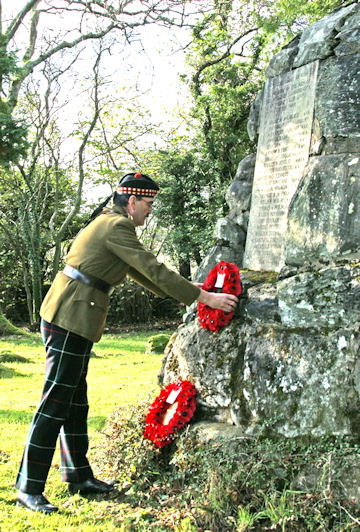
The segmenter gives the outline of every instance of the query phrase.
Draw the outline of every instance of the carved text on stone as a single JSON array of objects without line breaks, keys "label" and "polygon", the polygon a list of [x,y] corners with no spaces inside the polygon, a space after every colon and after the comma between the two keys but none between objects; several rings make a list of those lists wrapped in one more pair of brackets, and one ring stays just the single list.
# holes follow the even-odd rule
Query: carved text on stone
[{"label": "carved text on stone", "polygon": [[279,271],[284,263],[284,253],[283,244],[287,223],[287,214],[289,205],[301,178],[308,159],[311,135],[318,62],[313,62],[288,73],[266,80],[260,123],[260,129],[252,195],[252,200],[244,260],[244,266],[249,269]]}]

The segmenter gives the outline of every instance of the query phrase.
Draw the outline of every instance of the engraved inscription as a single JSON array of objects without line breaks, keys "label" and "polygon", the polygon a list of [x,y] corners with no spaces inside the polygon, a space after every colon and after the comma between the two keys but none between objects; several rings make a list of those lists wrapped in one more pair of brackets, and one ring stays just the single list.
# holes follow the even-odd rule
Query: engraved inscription
[{"label": "engraved inscription", "polygon": [[249,269],[258,270],[279,271],[284,263],[284,253],[283,244],[287,223],[288,207],[297,187],[308,159],[310,145],[318,62],[314,62],[287,73],[267,80],[265,86],[260,123],[260,130],[248,230],[244,260],[244,266]]}]

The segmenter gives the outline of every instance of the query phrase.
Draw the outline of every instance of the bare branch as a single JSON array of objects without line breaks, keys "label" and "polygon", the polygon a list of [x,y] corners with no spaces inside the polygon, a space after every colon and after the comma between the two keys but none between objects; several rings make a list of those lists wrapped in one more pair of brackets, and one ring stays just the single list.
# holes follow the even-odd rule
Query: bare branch
[{"label": "bare branch", "polygon": [[192,79],[196,94],[200,96],[201,92],[200,87],[200,77],[203,71],[212,66],[221,62],[225,59],[230,56],[233,47],[242,39],[247,35],[258,30],[258,28],[251,28],[239,36],[234,39],[227,47],[224,53],[220,56],[214,59],[209,60],[205,62],[199,67],[197,71],[194,75]]},{"label": "bare branch", "polygon": [[338,507],[346,513],[355,524],[360,525],[360,520],[355,517],[349,513],[347,509],[340,504],[338,502]]},{"label": "bare branch", "polygon": [[76,214],[79,210],[81,204],[83,184],[85,176],[84,161],[84,156],[88,141],[95,127],[100,115],[99,96],[99,67],[103,50],[101,48],[97,56],[93,69],[94,73],[94,111],[92,119],[87,130],[84,135],[78,154],[78,166],[79,176],[76,199],[74,204],[58,231],[55,244],[55,251],[53,259],[52,275],[54,276],[58,269],[62,241],[66,230]]},{"label": "bare branch", "polygon": [[[24,63],[21,70],[12,81],[9,91],[8,101],[11,109],[16,106],[21,85],[28,75],[33,71],[35,67],[61,50],[73,48],[84,41],[100,39],[114,30],[120,30],[124,39],[129,42],[133,30],[142,26],[155,23],[167,26],[184,26],[187,15],[185,7],[191,4],[188,0],[156,0],[139,2],[132,0],[119,1],[115,8],[110,2],[77,0],[66,0],[66,8],[49,3],[46,8],[42,7],[35,12],[31,20],[31,26],[29,40],[29,44],[24,56]],[[48,48],[37,57],[33,58],[36,46],[37,36],[37,27],[40,15],[44,13],[54,15],[64,12],[70,13],[74,10],[83,18],[87,15],[99,20],[110,21],[105,28],[92,31],[86,31],[75,39],[63,40],[55,44],[48,42]],[[37,6],[40,0],[30,0],[11,23],[5,35],[6,44],[13,38],[19,26],[31,9]],[[199,0],[196,8],[200,11],[204,0]],[[80,27],[77,25],[77,31],[82,31],[83,21],[80,19]],[[46,36],[42,36],[46,43]]]},{"label": "bare branch", "polygon": [[106,129],[100,116],[100,122],[102,130],[103,136],[105,143],[106,149],[106,153],[110,159],[113,166],[117,171],[118,169],[118,167],[114,160],[112,156],[112,149],[110,146],[107,136]]},{"label": "bare branch", "polygon": [[112,23],[103,30],[98,32],[91,32],[81,36],[70,42],[65,41],[58,44],[32,61],[29,61],[23,68],[21,73],[13,82],[9,92],[9,103],[12,109],[16,106],[19,92],[21,85],[25,79],[33,70],[36,66],[42,63],[58,52],[67,48],[74,48],[80,43],[92,39],[100,39],[118,26],[114,23]]},{"label": "bare branch", "polygon": [[20,25],[28,13],[38,4],[40,0],[29,0],[22,10],[18,13],[10,24],[4,36],[5,42],[8,43],[14,36]]},{"label": "bare branch", "polygon": [[23,57],[23,60],[25,63],[30,60],[34,52],[37,38],[37,27],[39,20],[40,14],[37,10],[33,14],[31,21],[29,39],[29,44],[27,49]]}]

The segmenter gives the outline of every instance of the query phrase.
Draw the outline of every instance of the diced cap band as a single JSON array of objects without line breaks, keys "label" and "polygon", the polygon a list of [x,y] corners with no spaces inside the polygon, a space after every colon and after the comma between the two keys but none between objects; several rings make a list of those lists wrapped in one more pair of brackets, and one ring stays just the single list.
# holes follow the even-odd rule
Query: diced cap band
[{"label": "diced cap band", "polygon": [[147,197],[154,197],[159,192],[156,190],[152,189],[140,188],[121,186],[117,186],[116,191],[119,194],[124,194],[139,195]]},{"label": "diced cap band", "polygon": [[119,181],[116,190],[119,195],[123,194],[138,195],[146,197],[155,197],[159,189],[158,184],[148,176],[139,172],[127,174]]}]

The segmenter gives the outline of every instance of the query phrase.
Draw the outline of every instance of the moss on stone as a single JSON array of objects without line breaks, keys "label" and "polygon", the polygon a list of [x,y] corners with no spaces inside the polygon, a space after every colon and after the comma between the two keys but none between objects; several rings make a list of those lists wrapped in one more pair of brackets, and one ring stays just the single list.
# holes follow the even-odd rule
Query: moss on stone
[{"label": "moss on stone", "polygon": [[265,283],[270,283],[272,284],[278,281],[279,275],[277,272],[264,271],[246,270],[240,270],[240,274],[243,279],[256,284]]}]

